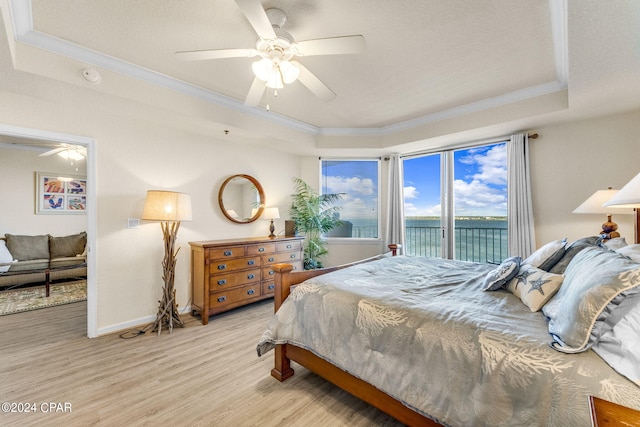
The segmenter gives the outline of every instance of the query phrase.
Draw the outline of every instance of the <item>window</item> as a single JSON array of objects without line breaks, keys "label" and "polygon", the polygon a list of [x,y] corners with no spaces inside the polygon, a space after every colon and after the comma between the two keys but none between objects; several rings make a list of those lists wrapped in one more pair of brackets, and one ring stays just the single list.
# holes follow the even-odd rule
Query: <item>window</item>
[{"label": "window", "polygon": [[340,206],[339,218],[343,224],[327,233],[325,237],[358,238],[379,238],[379,185],[380,163],[379,159],[371,160],[341,160],[321,159],[321,176],[322,194],[341,193],[343,198],[335,205]]},{"label": "window", "polygon": [[406,241],[406,252],[413,255],[430,256],[480,262],[501,262],[507,255],[507,176],[506,143],[436,153],[403,159],[404,181]]}]

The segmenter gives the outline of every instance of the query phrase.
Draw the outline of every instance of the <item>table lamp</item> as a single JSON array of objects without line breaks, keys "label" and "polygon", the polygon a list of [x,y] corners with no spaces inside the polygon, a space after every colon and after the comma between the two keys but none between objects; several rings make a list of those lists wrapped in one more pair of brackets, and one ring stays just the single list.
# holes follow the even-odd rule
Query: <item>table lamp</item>
[{"label": "table lamp", "polygon": [[159,221],[163,232],[165,252],[163,263],[163,279],[164,283],[163,294],[153,328],[160,335],[163,325],[167,326],[170,334],[174,326],[185,327],[177,308],[174,285],[176,258],[179,248],[174,250],[178,231],[181,221],[192,221],[191,195],[185,193],[157,190],[149,190],[146,197],[142,219],[150,221]]},{"label": "table lamp", "polygon": [[611,199],[607,201],[604,205],[610,208],[615,207],[619,207],[634,208],[635,212],[635,223],[634,221],[635,241],[636,244],[640,243],[640,238],[639,234],[640,228],[640,219],[639,215],[640,203],[640,174],[638,174],[630,181]]},{"label": "table lamp", "polygon": [[274,222],[275,219],[280,219],[279,210],[277,207],[268,207],[264,209],[263,216],[266,219],[271,221],[269,230],[270,230],[269,238],[275,238],[276,236],[274,233],[275,229]]},{"label": "table lamp", "polygon": [[620,233],[617,231],[618,225],[612,221],[612,214],[632,214],[633,212],[632,208],[618,207],[606,207],[602,205],[617,194],[619,190],[615,190],[610,187],[606,190],[599,190],[594,193],[572,212],[574,213],[585,214],[603,214],[607,215],[607,220],[602,225],[600,233],[605,240],[620,237]]}]

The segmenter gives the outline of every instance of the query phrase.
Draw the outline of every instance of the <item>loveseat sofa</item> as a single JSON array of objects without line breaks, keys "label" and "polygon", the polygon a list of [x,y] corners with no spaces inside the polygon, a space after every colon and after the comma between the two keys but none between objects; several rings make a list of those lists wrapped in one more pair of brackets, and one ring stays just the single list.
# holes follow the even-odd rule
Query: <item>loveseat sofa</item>
[{"label": "loveseat sofa", "polygon": [[45,282],[48,272],[50,281],[71,278],[86,277],[86,243],[87,239],[85,231],[77,234],[59,237],[48,235],[21,235],[5,234],[5,238],[0,238],[0,287],[9,287],[38,282]]}]

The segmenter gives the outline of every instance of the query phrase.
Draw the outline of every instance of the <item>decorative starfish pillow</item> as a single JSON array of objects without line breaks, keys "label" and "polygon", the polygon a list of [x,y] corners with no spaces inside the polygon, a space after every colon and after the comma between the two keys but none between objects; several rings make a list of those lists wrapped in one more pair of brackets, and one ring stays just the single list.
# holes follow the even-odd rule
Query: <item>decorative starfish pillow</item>
[{"label": "decorative starfish pillow", "polygon": [[507,284],[506,288],[516,296],[533,312],[539,311],[551,298],[559,289],[564,279],[564,275],[550,273],[538,268],[527,264],[523,264],[514,278]]}]

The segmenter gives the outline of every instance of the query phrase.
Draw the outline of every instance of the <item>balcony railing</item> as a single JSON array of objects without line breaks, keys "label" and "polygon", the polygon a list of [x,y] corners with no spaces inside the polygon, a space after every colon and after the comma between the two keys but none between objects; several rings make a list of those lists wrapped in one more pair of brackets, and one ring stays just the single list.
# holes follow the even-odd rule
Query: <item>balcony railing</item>
[{"label": "balcony railing", "polygon": [[[466,261],[499,263],[508,256],[507,228],[455,228],[455,259]],[[442,232],[440,227],[406,227],[405,253],[409,255],[435,257],[441,257],[441,238]]]}]

